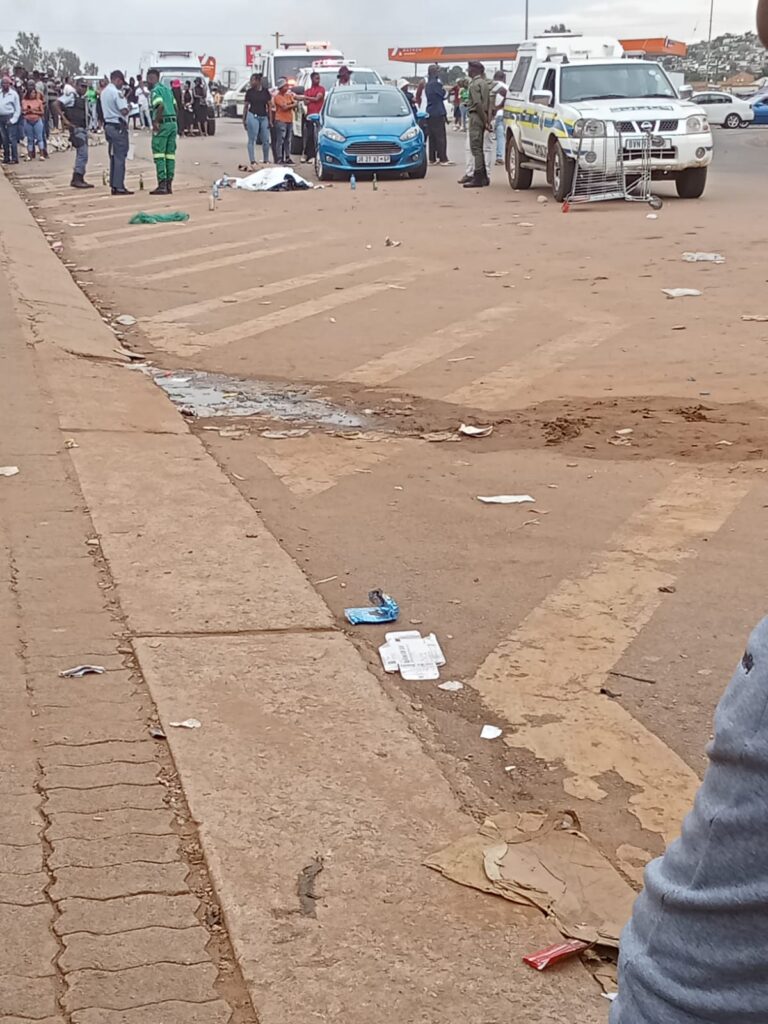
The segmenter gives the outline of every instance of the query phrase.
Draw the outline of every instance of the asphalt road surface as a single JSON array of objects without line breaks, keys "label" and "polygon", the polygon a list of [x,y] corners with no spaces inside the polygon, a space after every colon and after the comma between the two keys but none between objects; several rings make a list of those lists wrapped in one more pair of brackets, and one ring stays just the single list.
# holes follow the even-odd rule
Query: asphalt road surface
[{"label": "asphalt road surface", "polygon": [[[412,727],[455,784],[468,772],[499,808],[574,807],[588,833],[629,878],[639,881],[642,864],[675,833],[702,771],[712,712],[751,626],[766,611],[759,557],[766,537],[768,420],[768,323],[744,317],[768,317],[762,212],[767,134],[757,129],[716,133],[716,157],[704,199],[681,202],[662,184],[663,208],[653,220],[642,203],[595,204],[563,214],[540,180],[529,193],[512,193],[499,167],[488,190],[460,189],[463,137],[449,139],[457,167],[431,169],[425,181],[389,180],[287,195],[224,191],[215,213],[208,210],[210,182],[245,159],[245,135],[239,123],[222,121],[216,138],[181,140],[175,196],[112,199],[103,188],[77,195],[67,188],[70,154],[19,169],[18,181],[83,289],[106,316],[129,314],[139,322],[123,331],[123,343],[174,378],[178,404],[190,410],[210,400],[211,373],[230,415],[189,417],[190,427],[314,583],[339,623],[347,606],[366,604],[368,591],[379,586],[398,599],[403,627],[436,632],[448,658],[443,677],[464,682],[458,694],[384,675],[377,657],[384,627],[347,627],[389,693],[399,687]],[[189,212],[186,225],[128,226],[129,215],[140,209]],[[147,137],[139,135],[127,185],[153,184]],[[494,426],[492,435],[478,439],[450,437],[461,423]],[[483,505],[477,496],[529,495],[535,500],[519,505]],[[685,251],[720,252],[722,264],[684,262]],[[99,182],[106,151],[92,149],[90,179]],[[479,741],[484,723],[502,726],[502,742]],[[699,297],[667,299],[664,288],[698,288]],[[256,415],[236,414],[245,391]],[[263,431],[300,430],[300,436],[267,437]]]}]

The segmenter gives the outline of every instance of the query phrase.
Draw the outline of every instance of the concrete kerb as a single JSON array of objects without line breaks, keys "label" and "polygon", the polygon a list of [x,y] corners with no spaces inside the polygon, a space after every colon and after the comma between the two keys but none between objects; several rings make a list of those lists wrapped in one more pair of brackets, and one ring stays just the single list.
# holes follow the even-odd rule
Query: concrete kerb
[{"label": "concrete kerb", "polygon": [[[499,991],[519,1019],[600,1022],[605,1011],[594,984],[576,966],[542,988],[516,955],[558,938],[546,922],[447,883],[420,867],[425,855],[475,824],[462,813],[448,784],[342,632],[334,630],[330,612],[302,573],[150,380],[103,361],[114,358],[115,338],[50,247],[11,184],[0,175],[1,250],[36,268],[36,276],[8,272],[22,321],[37,309],[39,280],[52,282],[44,298],[62,310],[58,317],[39,317],[28,339],[36,345],[63,431],[77,431],[78,445],[72,459],[131,631],[137,658],[164,723],[195,716],[204,721],[202,732],[168,729],[168,738],[220,898],[235,951],[263,1024],[299,1024],[309,1006],[318,1015],[348,1022],[360,1019],[360,994],[366,992],[364,1017],[372,1024],[391,1020],[393,992],[399,1017],[452,1024],[497,1012]],[[329,859],[317,920],[303,918],[293,903],[297,873],[318,853]],[[70,309],[81,337],[61,336]],[[78,365],[95,386],[83,387]]]}]

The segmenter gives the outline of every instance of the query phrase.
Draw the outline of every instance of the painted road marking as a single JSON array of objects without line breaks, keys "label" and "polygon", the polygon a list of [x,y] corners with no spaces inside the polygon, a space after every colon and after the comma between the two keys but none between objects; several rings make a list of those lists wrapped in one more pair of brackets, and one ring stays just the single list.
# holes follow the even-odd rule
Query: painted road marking
[{"label": "painted road marking", "polygon": [[[389,290],[399,282],[385,281],[360,284],[288,307],[255,319],[238,323],[207,334],[190,336],[188,332],[181,332],[177,340],[183,347],[184,352],[198,353],[214,347],[221,347],[246,338],[254,338],[263,334],[317,315],[370,297]],[[159,343],[163,346],[164,340]]]},{"label": "painted road marking", "polygon": [[358,261],[291,278],[284,279],[258,286],[165,310],[142,320],[148,324],[186,323],[195,318],[222,308],[235,299],[241,304],[253,301],[266,299],[274,295],[300,288],[304,288],[334,277],[349,275],[359,276],[361,272],[371,268],[382,266],[389,261],[385,259],[374,259],[366,262]]},{"label": "painted road marking", "polygon": [[600,687],[608,684],[607,675],[655,612],[662,600],[658,587],[672,584],[679,562],[695,555],[695,542],[718,531],[750,489],[748,481],[707,478],[693,471],[682,474],[627,521],[611,539],[607,548],[583,575],[564,580],[486,659],[471,683],[487,706],[514,726],[508,742],[554,764],[562,763],[568,775],[563,788],[574,797],[599,800],[606,796],[598,782],[605,773],[616,772],[633,790],[627,806],[645,828],[660,833],[667,841],[675,835],[699,785],[699,778],[683,760],[616,702],[600,695]]},{"label": "painted road marking", "polygon": [[[171,224],[164,228],[155,226],[143,232],[138,229],[143,226],[135,225],[122,229],[110,230],[79,236],[72,241],[76,249],[85,249],[104,246],[110,248],[130,244],[137,244],[150,247],[160,240],[173,237],[186,239],[189,235],[203,231],[213,232],[223,224],[227,226],[238,220],[242,221],[243,217],[242,212],[232,211],[228,214],[218,214],[215,218],[191,225],[184,222]],[[126,208],[126,220],[135,212]],[[255,237],[254,244],[258,243]]]},{"label": "painted road marking", "polygon": [[177,253],[149,257],[133,263],[121,263],[121,270],[140,270],[153,266],[161,266],[165,267],[170,263],[181,261],[188,263],[190,259],[224,253],[234,254],[239,249],[253,250],[255,245],[269,244],[287,239],[291,239],[314,233],[310,229],[285,232],[278,232],[261,235],[255,241],[252,237],[244,240],[206,245],[191,249],[185,249]]},{"label": "painted road marking", "polygon": [[532,402],[531,390],[537,380],[555,372],[587,350],[596,347],[621,328],[621,322],[612,318],[603,322],[583,321],[583,327],[541,345],[516,360],[443,396],[443,401],[489,410],[508,408],[513,404],[513,398],[520,397],[526,406]]},{"label": "painted road marking", "polygon": [[164,269],[158,274],[154,273],[133,275],[132,280],[149,282],[154,281],[165,281],[178,277],[188,277],[194,274],[226,267],[247,264],[274,257],[301,249],[306,249],[307,243],[302,241],[283,246],[271,248],[262,248],[263,239],[259,241],[259,247],[247,253],[234,254],[210,260],[193,263],[173,269]]},{"label": "painted road marking", "polygon": [[517,306],[502,306],[484,310],[468,319],[450,325],[424,337],[418,341],[386,353],[359,366],[343,375],[343,380],[371,386],[383,385],[474,341],[479,341],[497,329],[500,322],[512,322]]}]

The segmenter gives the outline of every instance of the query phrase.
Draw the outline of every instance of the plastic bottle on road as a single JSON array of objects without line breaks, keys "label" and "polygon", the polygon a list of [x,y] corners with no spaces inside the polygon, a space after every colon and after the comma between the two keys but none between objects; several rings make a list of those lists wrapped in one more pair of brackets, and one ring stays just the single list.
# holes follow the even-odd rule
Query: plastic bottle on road
[{"label": "plastic bottle on road", "polygon": [[377,191],[378,189],[378,181],[377,176],[374,172],[372,183],[373,191]]},{"label": "plastic bottle on road", "polygon": [[357,185],[357,181],[356,177],[353,173],[350,178],[350,186],[352,190],[356,190]]}]

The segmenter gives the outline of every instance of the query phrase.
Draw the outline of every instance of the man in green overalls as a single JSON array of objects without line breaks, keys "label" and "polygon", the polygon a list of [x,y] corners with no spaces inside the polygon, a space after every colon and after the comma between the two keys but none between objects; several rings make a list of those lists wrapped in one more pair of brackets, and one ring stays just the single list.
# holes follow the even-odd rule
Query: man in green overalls
[{"label": "man in green overalls", "polygon": [[174,97],[170,88],[160,81],[160,72],[156,69],[150,69],[147,73],[147,82],[151,90],[151,103],[153,128],[152,151],[157,173],[158,185],[150,194],[155,195],[167,195],[172,193],[172,184],[175,172],[177,140],[177,114]]},{"label": "man in green overalls", "polygon": [[472,61],[468,66],[471,77],[468,102],[469,120],[469,138],[470,150],[474,159],[474,174],[471,180],[464,184],[464,188],[477,188],[489,185],[490,181],[485,163],[484,148],[485,133],[491,131],[492,111],[492,99],[491,86],[485,76],[485,69],[482,63]]}]

